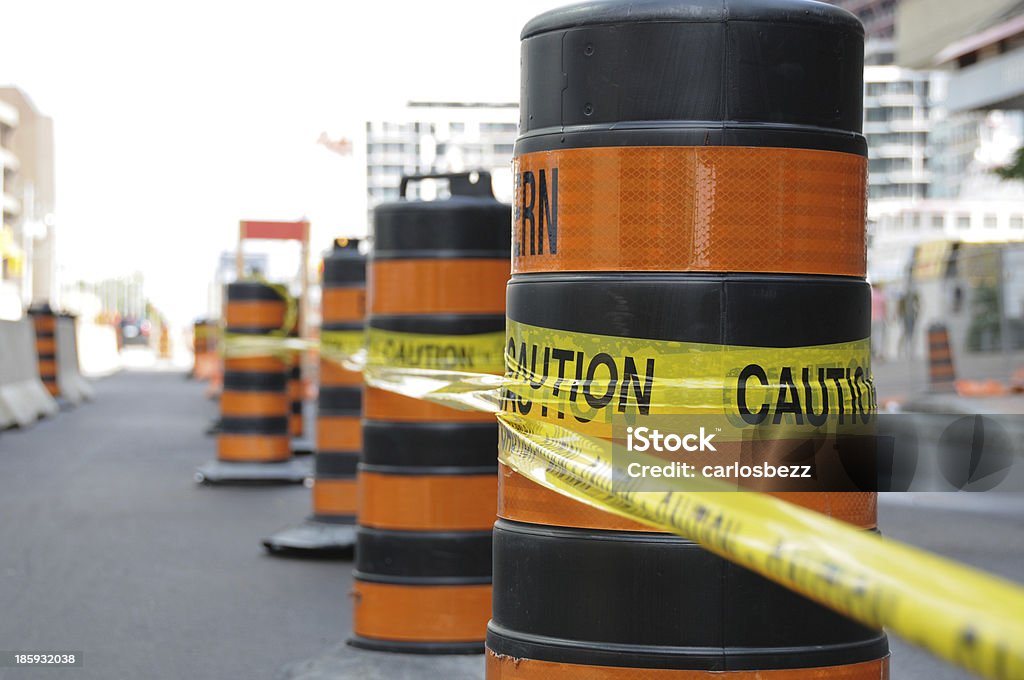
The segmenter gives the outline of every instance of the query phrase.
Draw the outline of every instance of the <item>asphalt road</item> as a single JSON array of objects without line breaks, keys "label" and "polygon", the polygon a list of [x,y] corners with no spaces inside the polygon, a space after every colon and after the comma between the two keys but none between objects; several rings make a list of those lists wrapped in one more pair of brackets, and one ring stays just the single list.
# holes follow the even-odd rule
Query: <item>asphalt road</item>
[{"label": "asphalt road", "polygon": [[216,678],[270,678],[287,662],[316,654],[347,636],[351,621],[349,563],[279,559],[265,555],[259,538],[304,517],[309,512],[309,491],[300,485],[281,487],[202,487],[193,482],[194,467],[214,457],[214,439],[202,435],[217,407],[202,396],[203,387],[175,373],[124,373],[96,382],[97,399],[26,430],[0,433],[0,650],[71,650],[85,653],[82,668],[28,670],[0,668],[0,680],[71,678],[81,680]]},{"label": "asphalt road", "polygon": [[[203,387],[172,373],[120,373],[96,383],[97,399],[27,430],[0,433],[0,651],[83,651],[84,665],[68,669],[0,668],[0,680],[31,678],[84,680],[214,678],[219,680],[273,678],[285,668],[322,656],[345,655],[337,645],[350,633],[350,565],[345,562],[273,558],[264,554],[259,538],[306,516],[310,494],[302,487],[200,487],[191,479],[194,467],[213,458],[214,440],[201,434],[217,409],[202,395]],[[944,495],[883,498],[880,522],[886,534],[1024,583],[1024,506],[1019,497]],[[969,676],[893,640],[893,678],[939,680]]]}]

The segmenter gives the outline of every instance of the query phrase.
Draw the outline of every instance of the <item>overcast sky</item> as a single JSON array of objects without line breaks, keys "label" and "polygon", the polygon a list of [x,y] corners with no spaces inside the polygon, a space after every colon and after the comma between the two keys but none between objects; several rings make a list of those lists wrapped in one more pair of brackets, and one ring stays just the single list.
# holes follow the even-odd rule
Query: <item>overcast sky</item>
[{"label": "overcast sky", "polygon": [[413,99],[495,101],[518,100],[519,29],[533,15],[566,3],[556,0],[314,1],[191,2],[0,0],[0,83],[20,86],[55,123],[60,267],[65,277],[93,279],[143,270],[151,299],[178,321],[204,313],[207,288],[219,251],[233,246],[239,218],[294,219],[303,216],[356,233],[365,229],[365,215],[340,187],[361,187],[362,169],[314,144],[321,131],[344,135],[368,115]]}]

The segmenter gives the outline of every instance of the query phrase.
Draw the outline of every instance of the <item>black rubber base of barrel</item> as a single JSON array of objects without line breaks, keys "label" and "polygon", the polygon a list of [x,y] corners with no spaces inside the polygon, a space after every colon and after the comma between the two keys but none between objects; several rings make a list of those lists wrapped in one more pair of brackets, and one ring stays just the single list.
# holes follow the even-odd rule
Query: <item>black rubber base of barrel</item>
[{"label": "black rubber base of barrel", "polygon": [[460,654],[482,654],[484,650],[484,642],[438,643],[415,642],[380,640],[354,635],[346,641],[350,646],[361,649],[384,652],[429,655]]},{"label": "black rubber base of barrel", "polygon": [[360,527],[357,533],[358,557],[354,573],[359,579],[384,583],[427,584],[436,585],[443,582],[459,585],[490,582],[492,567],[492,542],[491,531],[433,532],[388,530]]},{"label": "black rubber base of barrel", "polygon": [[212,436],[221,433],[222,429],[222,424],[220,418],[216,418],[211,420],[210,424],[205,431],[205,435]]},{"label": "black rubber base of barrel", "polygon": [[743,568],[729,562],[680,537],[670,534],[565,528],[498,520],[494,528],[494,609],[488,629],[488,646],[498,654],[554,662],[640,668],[716,671],[801,668],[850,664],[882,658],[888,653],[887,638]]},{"label": "black rubber base of barrel", "polygon": [[307,434],[303,434],[302,436],[291,438],[290,444],[293,455],[298,456],[308,456],[313,454],[315,450],[315,441]]},{"label": "black rubber base of barrel", "polygon": [[212,461],[197,468],[194,477],[196,482],[207,485],[226,484],[271,484],[302,483],[313,474],[309,458],[299,460],[295,459],[278,463]]},{"label": "black rubber base of barrel", "polygon": [[356,539],[355,526],[351,524],[329,523],[318,521],[312,518],[308,518],[300,524],[278,532],[262,540],[262,544],[270,554],[277,556],[318,557],[345,559],[353,559]]},{"label": "black rubber base of barrel", "polygon": [[415,473],[422,473],[424,468],[456,468],[461,467],[496,468],[496,456],[498,429],[495,423],[395,422],[373,420],[365,420],[363,424],[363,462],[372,465],[406,467],[416,468]]}]

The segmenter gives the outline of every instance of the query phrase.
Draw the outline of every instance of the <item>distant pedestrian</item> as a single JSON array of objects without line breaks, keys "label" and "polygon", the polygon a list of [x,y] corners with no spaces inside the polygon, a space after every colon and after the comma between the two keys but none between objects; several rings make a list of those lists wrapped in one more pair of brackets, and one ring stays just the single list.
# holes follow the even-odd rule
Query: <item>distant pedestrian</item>
[{"label": "distant pedestrian", "polygon": [[908,290],[901,299],[899,309],[900,316],[903,328],[903,334],[901,340],[901,351],[906,359],[913,359],[915,354],[914,349],[914,333],[919,312],[919,300],[916,292],[912,290]]},{"label": "distant pedestrian", "polygon": [[872,356],[884,361],[886,353],[885,345],[887,333],[887,302],[884,290],[880,284],[871,286],[871,346]]}]

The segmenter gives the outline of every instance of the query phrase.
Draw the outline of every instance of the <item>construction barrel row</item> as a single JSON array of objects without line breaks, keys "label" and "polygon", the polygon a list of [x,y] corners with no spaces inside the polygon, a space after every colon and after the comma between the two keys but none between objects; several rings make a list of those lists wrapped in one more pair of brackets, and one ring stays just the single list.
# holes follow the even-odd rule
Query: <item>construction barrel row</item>
[{"label": "construction barrel row", "polygon": [[[644,424],[679,415],[705,418],[758,435],[731,446],[720,428],[723,454],[745,462],[778,462],[823,445],[803,424],[829,417],[867,423],[876,409],[870,370],[870,290],[865,278],[866,143],[860,127],[864,30],[850,14],[820,2],[727,0],[682,11],[672,3],[601,3],[539,15],[523,29],[520,136],[515,147],[513,207],[495,200],[487,172],[403,177],[398,200],[374,208],[372,249],[343,238],[324,256],[319,376],[311,514],[299,534],[284,532],[264,542],[272,550],[321,547],[355,552],[353,646],[378,651],[443,654],[486,652],[487,680],[646,678],[664,680],[716,677],[863,680],[888,677],[887,637],[710,553],[694,542],[566,498],[497,462],[506,452],[492,413],[456,409],[409,395],[429,371],[506,374],[503,410],[547,428],[612,441],[616,423]],[[225,359],[220,461],[278,464],[290,460],[289,438],[300,426],[302,391],[288,359],[270,353]],[[287,301],[265,282],[238,282],[227,287],[226,338],[287,336]],[[747,487],[876,532],[876,495],[853,486],[827,488],[788,483]],[[447,181],[451,196],[430,202],[405,198],[411,183]],[[949,381],[944,331],[932,329],[933,382]],[[669,79],[652,62],[688,71],[687,78]],[[363,376],[351,360],[352,349],[365,347]],[[823,446],[839,449],[838,434]]]}]

